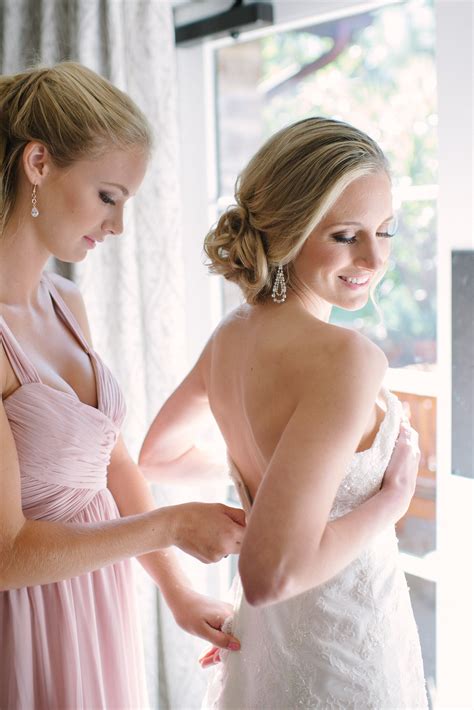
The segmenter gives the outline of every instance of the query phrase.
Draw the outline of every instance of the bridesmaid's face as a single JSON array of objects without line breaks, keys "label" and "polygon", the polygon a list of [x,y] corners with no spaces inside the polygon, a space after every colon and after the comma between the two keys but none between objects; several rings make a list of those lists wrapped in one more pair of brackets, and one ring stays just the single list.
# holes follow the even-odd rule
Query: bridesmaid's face
[{"label": "bridesmaid's face", "polygon": [[89,251],[105,240],[108,236],[119,235],[123,230],[123,214],[126,201],[136,193],[143,179],[147,164],[147,156],[136,150],[112,149],[96,160],[79,160],[66,168],[50,167],[47,178],[38,191],[38,207],[40,214],[34,221],[40,239],[50,254],[66,262],[77,262],[83,260]]},{"label": "bridesmaid's face", "polygon": [[361,309],[368,301],[370,286],[385,269],[390,252],[390,239],[394,225],[390,179],[384,171],[355,179],[343,192],[323,219],[311,233],[294,263],[297,277],[321,304],[333,305],[349,310]]}]

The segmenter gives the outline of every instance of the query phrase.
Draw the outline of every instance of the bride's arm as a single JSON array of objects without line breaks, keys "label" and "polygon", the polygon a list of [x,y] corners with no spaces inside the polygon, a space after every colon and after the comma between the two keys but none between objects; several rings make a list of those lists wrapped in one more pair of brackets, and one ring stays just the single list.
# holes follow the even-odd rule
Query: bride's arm
[{"label": "bride's arm", "polygon": [[147,478],[159,483],[192,484],[221,480],[222,481],[227,471],[225,452],[220,440],[210,447],[204,444],[208,429],[215,430],[216,425],[209,406],[205,374],[209,369],[206,361],[210,356],[210,342],[192,370],[166,401],[159,411],[146,434],[139,457],[139,466]]},{"label": "bride's arm", "polygon": [[329,523],[328,518],[338,488],[363,435],[386,369],[386,359],[382,352],[371,343],[360,336],[351,336],[327,360],[327,371],[313,375],[311,348],[307,348],[307,360],[301,362],[295,380],[297,403],[271,460],[257,494],[242,547],[239,568],[246,597],[251,604],[262,605],[283,600],[327,581],[356,558],[373,537],[402,516],[412,495],[418,462],[416,454],[410,452],[410,434],[403,433],[395,455],[394,470],[389,482],[374,496],[349,514]]}]

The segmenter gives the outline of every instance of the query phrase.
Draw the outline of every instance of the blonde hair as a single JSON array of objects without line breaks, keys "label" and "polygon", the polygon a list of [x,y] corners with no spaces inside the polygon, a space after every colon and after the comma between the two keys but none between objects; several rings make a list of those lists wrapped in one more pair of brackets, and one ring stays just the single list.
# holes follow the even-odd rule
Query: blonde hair
[{"label": "blonde hair", "polygon": [[206,236],[204,246],[211,272],[220,274],[240,287],[247,302],[252,304],[266,301],[271,295],[273,277],[279,264],[285,265],[290,286],[292,274],[292,262],[313,230],[348,185],[358,177],[380,171],[389,172],[387,160],[376,142],[361,131],[341,121],[318,117],[312,117],[287,126],[271,137],[255,155],[237,179],[235,193],[236,204],[229,207]]},{"label": "blonde hair", "polygon": [[78,159],[98,157],[112,146],[126,149],[137,147],[148,153],[151,149],[151,130],[145,117],[132,100],[109,82],[88,68],[73,62],[62,62],[50,67],[36,67],[14,75],[0,77],[0,229],[4,229],[15,203],[19,167],[24,147],[29,141],[39,141],[46,146],[55,164],[60,167],[66,167]]}]

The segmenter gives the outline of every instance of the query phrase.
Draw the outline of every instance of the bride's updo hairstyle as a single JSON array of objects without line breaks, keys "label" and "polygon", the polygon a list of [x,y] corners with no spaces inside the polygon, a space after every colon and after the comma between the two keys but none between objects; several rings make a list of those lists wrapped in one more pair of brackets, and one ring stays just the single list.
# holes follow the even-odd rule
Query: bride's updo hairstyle
[{"label": "bride's updo hairstyle", "polygon": [[5,227],[15,202],[19,166],[25,145],[31,141],[39,141],[46,146],[57,167],[67,167],[77,160],[98,158],[110,148],[138,148],[149,154],[151,147],[151,131],[145,117],[129,97],[106,80],[80,64],[72,62],[61,62],[49,68],[41,67],[33,68],[18,74],[0,76],[0,230]]},{"label": "bride's updo hairstyle", "polygon": [[382,171],[389,172],[387,160],[378,145],[368,135],[346,123],[321,117],[312,117],[286,127],[271,137],[255,155],[237,179],[235,193],[236,204],[229,207],[221,216],[216,225],[206,236],[204,246],[211,272],[220,274],[240,287],[247,302],[251,304],[262,303],[271,297],[273,279],[279,264],[284,265],[287,282],[291,287],[292,263],[308,237],[348,185],[354,180],[367,174]]}]

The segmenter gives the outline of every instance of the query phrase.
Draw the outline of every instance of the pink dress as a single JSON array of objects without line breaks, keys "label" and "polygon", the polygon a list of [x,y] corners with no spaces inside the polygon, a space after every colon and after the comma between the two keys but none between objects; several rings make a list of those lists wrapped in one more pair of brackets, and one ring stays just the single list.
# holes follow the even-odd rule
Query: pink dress
[{"label": "pink dress", "polygon": [[[147,708],[143,655],[135,604],[131,560],[126,560],[80,576],[54,583],[0,592],[0,708],[19,710],[80,710]],[[75,318],[47,275],[42,278],[48,289],[58,316],[72,332],[89,356],[95,372],[98,396],[98,408],[82,403],[75,395],[62,392],[42,383],[34,366],[28,359],[4,320],[0,316],[0,340],[21,386],[3,402],[17,447],[21,477],[22,504],[24,515],[30,519],[82,523],[91,523],[119,518],[119,511],[107,485],[107,467],[125,412],[124,402],[117,382],[95,352],[88,345]]]}]

